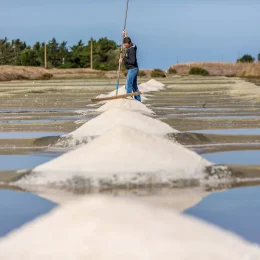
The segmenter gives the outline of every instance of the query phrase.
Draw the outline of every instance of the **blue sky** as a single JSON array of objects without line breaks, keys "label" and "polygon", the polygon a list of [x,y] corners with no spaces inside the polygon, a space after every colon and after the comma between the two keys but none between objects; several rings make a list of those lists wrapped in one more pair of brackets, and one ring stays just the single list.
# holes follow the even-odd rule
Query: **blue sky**
[{"label": "blue sky", "polygon": [[[260,51],[260,35],[258,30],[260,25],[260,0],[130,0],[127,29],[129,34],[138,47],[139,63],[141,68],[161,68],[165,69],[176,62],[205,61],[234,61],[240,56],[246,53],[256,56]],[[49,40],[55,36],[58,41],[66,40],[71,45],[76,43],[81,39],[87,42],[91,36],[98,38],[106,36],[120,43],[121,35],[124,19],[126,0],[43,0],[39,1],[33,0],[1,0],[0,31],[0,39],[6,36],[10,39],[19,38],[31,44],[37,41]]]}]

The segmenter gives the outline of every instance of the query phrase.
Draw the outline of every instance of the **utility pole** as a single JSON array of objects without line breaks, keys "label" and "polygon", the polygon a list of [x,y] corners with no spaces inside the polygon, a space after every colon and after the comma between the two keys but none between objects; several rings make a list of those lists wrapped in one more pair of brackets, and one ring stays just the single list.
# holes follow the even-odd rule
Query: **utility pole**
[{"label": "utility pole", "polygon": [[16,50],[16,46],[14,44],[12,47],[15,53],[15,65],[17,65],[17,61]]},{"label": "utility pole", "polygon": [[45,65],[45,69],[47,69],[47,46],[45,41],[44,46],[44,59]]},{"label": "utility pole", "polygon": [[93,37],[91,37],[91,51],[90,55],[91,53],[90,64],[90,68],[93,69]]}]

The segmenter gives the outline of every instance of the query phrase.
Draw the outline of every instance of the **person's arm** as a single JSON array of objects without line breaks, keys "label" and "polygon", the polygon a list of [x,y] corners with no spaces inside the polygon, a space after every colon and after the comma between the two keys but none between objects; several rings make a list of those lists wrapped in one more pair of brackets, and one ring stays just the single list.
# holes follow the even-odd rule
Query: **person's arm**
[{"label": "person's arm", "polygon": [[136,52],[135,48],[130,48],[128,52],[128,57],[125,56],[123,59],[124,62],[130,65],[135,65],[136,63]]},{"label": "person's arm", "polygon": [[[124,30],[122,31],[123,37],[123,38],[127,37],[127,33],[126,30]],[[119,63],[122,63],[124,60],[124,58],[120,58],[119,61]]]}]

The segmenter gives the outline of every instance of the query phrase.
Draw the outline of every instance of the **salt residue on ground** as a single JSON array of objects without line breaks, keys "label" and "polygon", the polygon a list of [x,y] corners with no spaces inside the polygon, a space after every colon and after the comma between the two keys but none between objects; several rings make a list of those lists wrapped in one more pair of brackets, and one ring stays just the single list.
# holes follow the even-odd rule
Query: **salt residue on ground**
[{"label": "salt residue on ground", "polygon": [[68,138],[72,145],[78,143],[82,143],[85,139],[89,137],[98,136],[118,126],[123,126],[132,127],[139,131],[149,134],[159,135],[163,136],[172,133],[177,133],[178,131],[174,129],[165,123],[147,116],[143,115],[139,113],[127,110],[117,108],[109,110],[89,121],[77,129],[73,132],[69,134],[62,136],[64,138]]},{"label": "salt residue on ground", "polygon": [[154,112],[150,109],[140,102],[132,98],[128,98],[124,99],[119,99],[111,100],[107,102],[95,111],[102,112],[107,111],[107,110],[115,108],[121,108],[129,110],[134,111],[140,112],[146,114],[154,114]]},{"label": "salt residue on ground", "polygon": [[188,216],[178,214],[173,211],[147,205],[134,200],[102,197],[89,197],[58,208],[47,215],[37,219],[0,240],[0,259],[17,260],[40,260],[53,259],[57,260],[66,259],[70,260],[74,259],[105,260],[109,259],[118,260],[156,260],[160,259],[169,260],[185,260],[189,259],[210,260],[253,260],[260,259],[260,250],[259,246],[251,244],[233,234]]},{"label": "salt residue on ground", "polygon": [[259,100],[260,95],[260,91],[259,86],[258,86],[255,84],[250,82],[246,82],[245,80],[240,79],[236,79],[235,82],[235,84],[229,86],[232,86],[228,92],[229,95],[234,96],[239,96],[239,97],[244,99],[248,99],[248,105],[254,106]]},{"label": "salt residue on ground", "polygon": [[169,186],[177,180],[181,180],[202,179],[206,177],[205,168],[211,164],[196,153],[187,149],[181,145],[160,137],[145,134],[140,131],[126,127],[116,127],[97,138],[88,144],[67,153],[51,161],[37,167],[33,170],[31,174],[16,182],[17,185],[65,185],[74,180],[79,181],[78,178],[81,178],[80,184],[84,183],[90,187],[102,188],[107,187],[111,188],[122,187],[158,185],[164,185]]}]

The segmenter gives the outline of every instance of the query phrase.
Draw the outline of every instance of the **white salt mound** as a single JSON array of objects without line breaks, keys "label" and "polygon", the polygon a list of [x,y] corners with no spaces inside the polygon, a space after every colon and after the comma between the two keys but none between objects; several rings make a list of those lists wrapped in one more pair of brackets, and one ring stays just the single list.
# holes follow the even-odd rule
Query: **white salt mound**
[{"label": "white salt mound", "polygon": [[260,259],[260,249],[257,245],[253,245],[232,234],[190,217],[178,214],[173,211],[141,204],[136,200],[100,197],[89,197],[58,208],[47,215],[37,219],[0,240],[0,259],[13,260],[85,260],[134,260],[156,260],[160,259],[167,260],[185,260],[189,259],[200,260],[255,260]]},{"label": "white salt mound", "polygon": [[[125,85],[121,87],[118,89],[118,95],[122,95],[126,94],[126,92]],[[116,94],[116,90],[115,90],[111,92],[106,96],[109,97],[117,95]]]},{"label": "white salt mound", "polygon": [[124,99],[119,99],[111,100],[107,102],[95,111],[102,112],[115,108],[120,108],[143,113],[150,114],[154,114],[154,112],[150,109],[140,102],[135,100],[132,98],[128,98]]},{"label": "white salt mound", "polygon": [[95,97],[98,98],[104,98],[108,96],[105,94],[101,94]]},{"label": "white salt mound", "polygon": [[139,113],[122,109],[116,108],[107,111],[93,119],[89,121],[73,132],[62,137],[70,137],[74,139],[81,140],[86,137],[91,136],[98,136],[110,130],[115,127],[120,126],[126,126],[135,128],[137,130],[147,133],[147,134],[164,135],[171,133],[179,132],[165,123],[147,116],[143,115]]},{"label": "white salt mound", "polygon": [[[100,98],[109,97],[116,96],[116,90],[114,90],[108,94],[101,94],[96,97],[96,98]],[[125,85],[121,87],[118,89],[118,95],[122,95],[127,93],[126,92]]]},{"label": "white salt mound", "polygon": [[153,79],[145,83],[143,83],[139,85],[139,89],[142,93],[154,91],[159,91],[164,89],[165,87],[166,86],[162,83]]},{"label": "white salt mound", "polygon": [[111,187],[134,185],[147,185],[151,184],[166,185],[170,185],[172,181],[183,179],[201,179],[205,177],[205,167],[212,165],[196,153],[187,149],[181,145],[160,137],[145,134],[137,130],[125,127],[116,127],[97,138],[88,144],[67,153],[51,161],[37,167],[32,171],[34,172],[15,183],[18,185],[45,185],[52,184],[59,185],[68,182],[76,177],[79,177],[87,181],[91,187],[102,187],[102,185],[108,185]]},{"label": "white salt mound", "polygon": [[[144,92],[155,91],[163,90],[165,86],[165,85],[160,82],[153,79],[152,79],[148,81],[148,82],[140,84],[138,87],[140,91],[144,93]],[[100,97],[108,97],[115,96],[116,94],[116,90],[113,90],[113,91],[106,95],[102,94],[96,97],[102,98]],[[126,92],[125,85],[118,89],[118,95],[122,95],[127,93]]]},{"label": "white salt mound", "polygon": [[162,89],[166,86],[162,83],[153,79],[150,80],[146,83],[151,86],[154,86],[155,88]]}]

